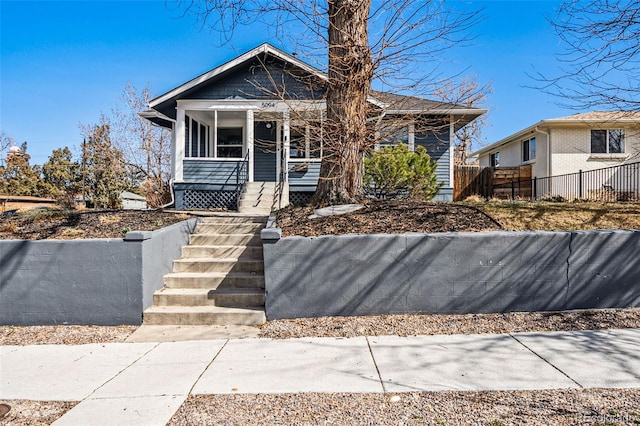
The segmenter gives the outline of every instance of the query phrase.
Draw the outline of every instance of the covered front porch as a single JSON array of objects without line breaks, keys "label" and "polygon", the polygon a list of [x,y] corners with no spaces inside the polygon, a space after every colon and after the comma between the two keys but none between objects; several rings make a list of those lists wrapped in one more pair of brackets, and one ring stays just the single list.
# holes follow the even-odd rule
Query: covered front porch
[{"label": "covered front porch", "polygon": [[176,207],[180,209],[203,208],[223,208],[236,209],[243,186],[247,182],[264,182],[285,183],[291,186],[290,190],[294,198],[308,197],[315,189],[319,173],[321,153],[321,137],[312,127],[322,122],[322,103],[298,102],[294,106],[290,102],[233,100],[214,101],[192,100],[184,101],[178,100],[176,119],[173,125],[172,162]]}]

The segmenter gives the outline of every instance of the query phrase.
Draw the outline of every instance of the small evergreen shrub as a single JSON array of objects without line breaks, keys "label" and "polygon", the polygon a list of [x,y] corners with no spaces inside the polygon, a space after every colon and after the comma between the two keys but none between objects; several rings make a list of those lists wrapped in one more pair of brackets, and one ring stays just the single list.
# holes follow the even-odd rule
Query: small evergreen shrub
[{"label": "small evergreen shrub", "polygon": [[425,148],[417,145],[415,152],[411,152],[406,145],[401,143],[394,147],[385,147],[381,150],[373,152],[370,157],[365,158],[363,183],[364,191],[367,196],[385,200],[412,197],[429,200],[437,195],[443,183],[438,181],[436,173],[436,163],[432,161]]}]

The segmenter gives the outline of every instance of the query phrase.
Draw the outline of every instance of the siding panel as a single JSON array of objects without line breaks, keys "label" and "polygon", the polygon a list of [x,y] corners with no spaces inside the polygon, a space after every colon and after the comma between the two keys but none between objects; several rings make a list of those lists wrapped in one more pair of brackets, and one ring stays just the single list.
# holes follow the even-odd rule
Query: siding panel
[{"label": "siding panel", "polygon": [[437,162],[436,173],[440,182],[443,182],[445,187],[451,187],[450,176],[450,159],[451,151],[449,143],[449,133],[448,129],[446,129],[437,134],[432,133],[424,136],[416,134],[415,139],[416,148],[419,145],[425,147],[432,160]]},{"label": "siding panel", "polygon": [[[314,162],[312,163],[289,163],[289,175],[288,173],[289,181],[290,191],[300,190],[309,191],[315,190],[318,181],[321,162]],[[306,171],[303,167],[306,166]]]},{"label": "siding panel", "polygon": [[242,161],[226,161],[204,160],[198,160],[188,159],[184,161],[184,169],[183,174],[185,182],[194,183],[227,184],[236,184],[236,171]]}]

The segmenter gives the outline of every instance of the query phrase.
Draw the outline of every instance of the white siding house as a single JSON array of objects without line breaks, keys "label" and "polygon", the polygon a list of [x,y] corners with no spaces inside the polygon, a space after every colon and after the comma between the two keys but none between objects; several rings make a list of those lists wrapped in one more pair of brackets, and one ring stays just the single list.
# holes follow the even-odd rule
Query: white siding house
[{"label": "white siding house", "polygon": [[558,118],[542,120],[537,123],[472,153],[469,157],[477,157],[481,167],[515,167],[530,164],[532,168],[532,176],[540,178],[603,168],[618,165],[637,158],[640,151],[640,113],[628,112],[591,112]]}]

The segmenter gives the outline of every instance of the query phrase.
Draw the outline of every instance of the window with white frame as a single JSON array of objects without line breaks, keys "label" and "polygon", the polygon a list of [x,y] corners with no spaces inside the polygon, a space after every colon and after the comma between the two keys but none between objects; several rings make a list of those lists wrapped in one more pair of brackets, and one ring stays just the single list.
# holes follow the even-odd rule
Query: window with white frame
[{"label": "window with white frame", "polygon": [[493,167],[498,167],[500,163],[499,156],[499,152],[495,152],[495,153],[490,154],[490,166]]},{"label": "window with white frame", "polygon": [[591,153],[606,153],[608,154],[625,153],[625,133],[623,129],[616,129],[604,130],[600,129],[598,130],[591,130]]},{"label": "window with white frame", "polygon": [[294,160],[297,159],[321,159],[322,135],[321,121],[308,121],[299,123],[292,123],[290,128],[289,149],[289,158]]},{"label": "window with white frame", "polygon": [[243,158],[243,127],[233,127],[223,128],[219,127],[217,130],[217,149],[216,156],[219,158]]},{"label": "window with white frame", "polygon": [[523,157],[521,161],[526,162],[534,160],[536,157],[536,138],[534,137],[527,140],[522,141],[522,155]]},{"label": "window with white frame", "polygon": [[185,157],[197,158],[210,157],[212,156],[210,142],[210,126],[207,125],[187,115],[185,118]]}]

